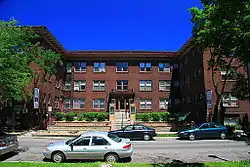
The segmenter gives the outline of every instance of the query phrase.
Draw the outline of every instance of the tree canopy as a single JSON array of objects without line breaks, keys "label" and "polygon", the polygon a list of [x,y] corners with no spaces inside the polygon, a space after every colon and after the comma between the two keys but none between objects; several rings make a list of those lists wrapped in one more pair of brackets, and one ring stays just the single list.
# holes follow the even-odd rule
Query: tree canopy
[{"label": "tree canopy", "polygon": [[[215,92],[217,96],[217,100],[215,105],[215,109],[219,115],[220,109],[221,99],[225,90],[226,81],[233,77],[238,81],[234,85],[233,93],[243,99],[247,98],[240,92],[247,88],[246,85],[247,84],[246,75],[239,73],[238,67],[239,68],[246,65],[246,63],[250,61],[250,58],[247,41],[248,41],[250,32],[250,5],[249,0],[201,0],[203,6],[202,10],[197,7],[190,8],[190,11],[192,15],[193,29],[193,37],[195,44],[200,46],[204,50],[209,50],[210,54],[208,62],[209,70],[211,70],[212,78],[213,83]],[[226,75],[224,81],[218,79],[216,80],[215,74],[220,71],[225,71]]]},{"label": "tree canopy", "polygon": [[52,73],[56,72],[56,65],[62,57],[55,52],[49,49],[45,49],[39,42],[33,42],[35,41],[39,41],[39,35],[35,34],[30,27],[20,25],[19,22],[12,18],[8,21],[0,21],[0,104],[8,100],[20,100],[26,97],[25,89],[35,76],[35,71],[32,70],[29,65],[32,62],[39,64],[45,71],[45,72]]}]

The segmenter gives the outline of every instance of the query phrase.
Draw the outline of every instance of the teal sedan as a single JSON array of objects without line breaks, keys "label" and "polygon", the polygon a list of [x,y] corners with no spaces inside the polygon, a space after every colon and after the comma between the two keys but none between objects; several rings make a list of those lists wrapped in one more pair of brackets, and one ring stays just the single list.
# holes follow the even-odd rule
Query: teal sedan
[{"label": "teal sedan", "polygon": [[205,123],[191,127],[188,129],[179,131],[177,135],[180,138],[186,139],[193,140],[200,138],[206,139],[207,138],[217,138],[226,139],[228,134],[228,128],[222,125],[214,123],[215,122],[208,122],[210,123]]}]

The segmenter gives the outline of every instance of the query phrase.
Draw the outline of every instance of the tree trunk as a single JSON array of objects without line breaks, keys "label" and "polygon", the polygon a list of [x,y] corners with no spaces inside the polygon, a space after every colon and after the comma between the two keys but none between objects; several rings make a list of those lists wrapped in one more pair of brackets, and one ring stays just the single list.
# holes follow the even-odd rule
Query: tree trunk
[{"label": "tree trunk", "polygon": [[223,126],[224,122],[224,109],[222,101],[222,98],[217,98],[216,103],[214,107],[214,110],[213,121],[219,124],[222,124]]}]

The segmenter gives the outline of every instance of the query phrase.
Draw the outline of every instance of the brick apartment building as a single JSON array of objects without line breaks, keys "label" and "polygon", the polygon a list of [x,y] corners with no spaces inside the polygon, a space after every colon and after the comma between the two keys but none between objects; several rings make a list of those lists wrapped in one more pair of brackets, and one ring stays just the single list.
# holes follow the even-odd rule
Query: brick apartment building
[{"label": "brick apartment building", "polygon": [[[180,79],[182,103],[181,106],[181,112],[190,112],[191,114],[190,120],[191,119],[197,122],[212,121],[214,116],[216,117],[213,112],[217,97],[215,91],[212,79],[212,75],[211,70],[208,70],[208,65],[207,63],[210,57],[210,54],[208,50],[200,51],[198,47],[193,45],[191,38],[177,53],[179,64]],[[250,114],[249,106],[250,107],[249,101],[241,101],[236,98],[232,96],[231,91],[233,84],[235,80],[227,80],[225,84],[224,96],[222,99],[222,104],[225,112],[224,116],[226,122],[236,122],[243,119],[245,117],[249,118]],[[218,87],[220,91],[227,71],[218,71],[214,74],[215,81]],[[236,70],[246,74],[246,70],[242,67]],[[237,62],[233,60],[232,64],[237,66]]]},{"label": "brick apartment building", "polygon": [[109,103],[114,103],[116,111],[124,111],[129,112],[131,103],[135,105],[137,111],[141,112],[164,111],[168,111],[171,98],[171,106],[180,105],[180,98],[177,96],[170,96],[171,89],[179,89],[179,81],[177,77],[173,77],[173,73],[178,70],[178,64],[176,61],[176,55],[172,52],[137,52],[133,51],[95,52],[88,52],[80,51],[78,52],[70,52],[66,55],[65,94],[65,105],[66,109],[76,111],[108,111]]},{"label": "brick apartment building", "polygon": [[[200,52],[198,48],[193,46],[190,39],[178,52],[125,51],[66,51],[49,31],[44,27],[34,27],[35,32],[41,36],[40,41],[46,48],[50,48],[62,55],[64,61],[64,65],[58,65],[58,73],[51,75],[45,74],[43,70],[33,63],[30,67],[40,75],[27,88],[32,91],[35,87],[39,88],[39,109],[33,109],[33,101],[28,102],[25,111],[20,103],[14,104],[5,110],[12,110],[12,112],[1,112],[0,119],[4,120],[7,116],[13,118],[13,113],[16,117],[16,121],[23,125],[29,120],[36,120],[33,124],[26,127],[44,124],[48,124],[49,117],[53,117],[53,113],[57,111],[65,111],[84,112],[97,111],[108,112],[110,106],[114,106],[116,113],[122,112],[126,113],[128,118],[132,105],[137,112],[160,112],[167,111],[179,113],[191,113],[189,119],[198,122],[210,121],[212,116],[213,109],[216,99],[213,88],[210,71],[207,71],[207,52]],[[230,99],[225,99],[226,114],[227,118],[234,119],[243,118],[241,117],[247,113],[250,117],[249,102],[238,101],[237,99],[229,94]],[[226,92],[229,93],[232,86],[232,82],[227,82]],[[211,94],[208,104],[206,95]],[[217,77],[222,77],[220,73],[216,73]],[[12,115],[6,115],[6,113],[12,113]]]}]

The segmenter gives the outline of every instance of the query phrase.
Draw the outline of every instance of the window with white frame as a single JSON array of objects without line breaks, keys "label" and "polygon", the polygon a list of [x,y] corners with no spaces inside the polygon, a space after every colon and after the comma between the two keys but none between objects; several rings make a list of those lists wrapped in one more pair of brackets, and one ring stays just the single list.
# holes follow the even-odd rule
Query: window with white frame
[{"label": "window with white frame", "polygon": [[223,108],[224,107],[238,107],[238,99],[235,97],[231,95],[233,94],[229,93],[224,93],[222,97]]},{"label": "window with white frame", "polygon": [[128,88],[128,80],[117,80],[116,83],[117,90],[124,91],[122,90],[126,90],[127,92]]},{"label": "window with white frame", "polygon": [[105,72],[106,71],[106,67],[104,66],[106,66],[105,63],[106,62],[94,62],[94,72]]},{"label": "window with white frame", "polygon": [[140,66],[139,64],[140,68],[140,72],[152,71],[151,70],[151,66],[152,68],[151,62],[140,62]]},{"label": "window with white frame", "polygon": [[74,81],[74,90],[78,91],[82,91],[86,90],[86,80],[80,80],[78,81]]},{"label": "window with white frame", "polygon": [[152,109],[152,99],[140,99],[140,109]]},{"label": "window with white frame", "polygon": [[159,100],[159,109],[168,109],[168,107],[169,99],[165,98],[163,98]]},{"label": "window with white frame", "polygon": [[105,91],[105,80],[94,80],[93,83],[93,90],[96,91]]},{"label": "window with white frame", "polygon": [[105,101],[104,99],[94,99],[93,102],[93,109],[104,109],[105,107],[105,103],[104,105]]},{"label": "window with white frame", "polygon": [[158,71],[161,72],[170,72],[171,70],[170,63],[158,63]]},{"label": "window with white frame", "polygon": [[221,70],[221,73],[222,81],[228,80],[226,81],[235,81],[236,79],[236,74],[237,70],[234,68],[231,69],[227,71],[228,70]]},{"label": "window with white frame", "polygon": [[127,72],[128,70],[128,62],[117,62],[116,65],[116,72]]},{"label": "window with white frame", "polygon": [[72,64],[72,63],[67,62],[65,68],[66,68],[66,72],[69,73],[71,72]]},{"label": "window with white frame", "polygon": [[159,91],[170,91],[171,87],[171,81],[169,80],[160,80],[159,83]]},{"label": "window with white frame", "polygon": [[150,80],[141,80],[140,83],[140,91],[152,91],[152,81]]},{"label": "window with white frame", "polygon": [[85,99],[74,99],[73,102],[73,109],[84,109],[85,107]]},{"label": "window with white frame", "polygon": [[71,109],[71,100],[69,99],[65,99],[65,109]]},{"label": "window with white frame", "polygon": [[86,62],[74,62],[74,71],[77,72],[86,72]]}]

